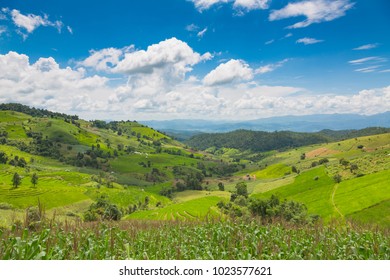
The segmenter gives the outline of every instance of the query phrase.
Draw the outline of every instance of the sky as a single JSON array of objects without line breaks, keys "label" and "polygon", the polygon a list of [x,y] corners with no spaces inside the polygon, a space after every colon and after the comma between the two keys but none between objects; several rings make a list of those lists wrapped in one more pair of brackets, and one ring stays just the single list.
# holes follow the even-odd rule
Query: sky
[{"label": "sky", "polygon": [[180,119],[231,120],[257,119],[274,116],[347,113],[370,115],[390,111],[390,0],[154,0],[66,1],[22,0],[0,1],[0,103],[15,102],[63,113],[76,114],[85,119],[120,120],[157,120]]}]

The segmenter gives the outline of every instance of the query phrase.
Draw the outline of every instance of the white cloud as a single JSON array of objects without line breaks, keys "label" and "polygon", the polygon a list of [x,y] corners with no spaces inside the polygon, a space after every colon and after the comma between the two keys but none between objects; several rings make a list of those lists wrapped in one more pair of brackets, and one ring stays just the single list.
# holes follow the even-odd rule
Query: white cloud
[{"label": "white cloud", "polygon": [[260,9],[268,9],[270,0],[235,0],[233,6],[234,8],[239,9],[251,10]]},{"label": "white cloud", "polygon": [[203,82],[206,85],[211,86],[227,84],[233,82],[238,82],[251,80],[253,77],[253,71],[248,64],[241,60],[235,60],[233,59],[225,63],[222,63],[204,77]]},{"label": "white cloud", "polygon": [[356,65],[367,63],[378,63],[387,61],[387,59],[381,57],[375,56],[371,56],[373,57],[367,57],[355,60],[352,60],[348,62],[349,64]]},{"label": "white cloud", "polygon": [[90,56],[83,61],[77,64],[81,66],[93,68],[99,71],[105,71],[110,72],[120,61],[125,52],[129,52],[134,50],[134,46],[133,45],[120,49],[112,48],[108,48],[97,51],[93,50],[90,51]]},{"label": "white cloud", "polygon": [[390,104],[390,86],[384,88],[368,90],[364,90],[354,95],[349,96],[341,95],[300,95],[274,96],[266,94],[267,90],[261,91],[256,94],[253,92],[244,94],[244,96],[235,102],[236,114],[241,116],[245,113],[248,117],[255,115],[265,117],[283,115],[296,115],[348,113],[352,113],[369,115],[388,111]]},{"label": "white cloud", "polygon": [[69,26],[67,26],[67,29],[70,34],[73,34],[73,29]]},{"label": "white cloud", "polygon": [[378,69],[377,68],[381,67],[378,65],[374,65],[376,66],[371,66],[363,68],[357,69],[354,71],[356,72],[369,73],[374,72]]},{"label": "white cloud", "polygon": [[[65,112],[76,111],[83,106],[88,105],[88,110],[92,110],[104,102],[98,102],[97,100],[107,95],[110,90],[106,85],[109,79],[97,75],[88,77],[85,74],[85,70],[81,68],[74,70],[68,67],[62,69],[53,58],[40,58],[35,63],[31,64],[28,56],[14,52],[9,52],[8,54],[0,55],[0,95],[2,102],[18,102],[32,106],[43,107],[58,111]],[[79,102],[81,97],[85,97],[83,103]]]},{"label": "white cloud", "polygon": [[213,56],[209,53],[201,54],[195,52],[184,42],[175,38],[172,38],[150,46],[146,50],[141,50],[125,54],[123,59],[114,67],[112,72],[128,74],[150,74],[156,71],[163,71],[168,74],[173,78],[183,79],[186,73],[193,69],[190,67],[204,60],[208,60]]},{"label": "white cloud", "polygon": [[200,29],[197,25],[193,24],[189,24],[191,25],[187,25],[185,29],[190,32],[195,32],[199,30]]},{"label": "white cloud", "polygon": [[390,69],[386,69],[381,71],[379,72],[381,73],[390,73]]},{"label": "white cloud", "polygon": [[348,0],[307,0],[303,1],[291,3],[279,10],[273,10],[269,16],[269,20],[272,21],[279,20],[292,17],[305,16],[307,20],[295,23],[287,28],[301,28],[306,27],[314,23],[318,23],[330,21],[345,16],[346,11],[350,9],[355,5]]},{"label": "white cloud", "polygon": [[219,4],[233,3],[233,8],[237,10],[241,10],[247,11],[261,9],[268,9],[271,0],[191,0],[194,4],[197,9],[201,12],[208,9],[213,6]]},{"label": "white cloud", "polygon": [[194,4],[197,9],[201,12],[201,11],[209,9],[212,6],[221,3],[226,3],[230,1],[228,0],[191,0]]},{"label": "white cloud", "polygon": [[320,40],[312,38],[305,37],[305,38],[298,39],[296,42],[297,43],[301,43],[305,45],[308,45],[315,44],[323,42],[323,40]]},{"label": "white cloud", "polygon": [[275,40],[273,39],[270,40],[265,42],[265,45],[269,45],[275,42]]},{"label": "white cloud", "polygon": [[260,67],[255,70],[255,74],[263,74],[274,71],[275,70],[278,68],[282,67],[285,63],[289,61],[289,59],[285,59],[283,60],[278,62],[274,64],[270,64],[263,66]]},{"label": "white cloud", "polygon": [[197,37],[202,38],[203,38],[203,37],[207,31],[209,29],[207,27],[197,33]]},{"label": "white cloud", "polygon": [[285,35],[284,38],[288,38],[293,36],[293,33],[289,33]]},{"label": "white cloud", "polygon": [[363,45],[353,49],[354,50],[368,50],[373,49],[377,47],[378,47],[379,44],[375,43],[376,44],[369,44]]},{"label": "white cloud", "polygon": [[7,27],[5,26],[0,26],[0,36],[4,33],[8,32],[7,31]]},{"label": "white cloud", "polygon": [[49,20],[47,15],[42,16],[31,14],[23,15],[19,10],[13,9],[11,12],[12,20],[17,27],[24,29],[29,33],[31,33],[37,28],[41,26],[48,26],[55,27],[60,33],[63,25],[64,24],[60,21],[55,21],[53,22]]}]

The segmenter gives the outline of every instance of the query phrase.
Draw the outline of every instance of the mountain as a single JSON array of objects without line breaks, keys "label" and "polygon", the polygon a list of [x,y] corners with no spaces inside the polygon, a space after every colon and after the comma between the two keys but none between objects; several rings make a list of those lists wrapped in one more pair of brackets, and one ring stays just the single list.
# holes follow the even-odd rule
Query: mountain
[{"label": "mountain", "polygon": [[390,111],[380,114],[368,116],[353,114],[325,114],[315,115],[293,116],[274,117],[254,120],[242,121],[224,121],[202,120],[177,120],[155,121],[140,121],[143,123],[156,129],[164,131],[168,133],[172,132],[175,134],[185,136],[184,132],[192,131],[195,135],[200,132],[226,132],[241,129],[263,131],[279,131],[312,132],[320,131],[326,129],[334,130],[361,129],[368,127],[390,127]]}]

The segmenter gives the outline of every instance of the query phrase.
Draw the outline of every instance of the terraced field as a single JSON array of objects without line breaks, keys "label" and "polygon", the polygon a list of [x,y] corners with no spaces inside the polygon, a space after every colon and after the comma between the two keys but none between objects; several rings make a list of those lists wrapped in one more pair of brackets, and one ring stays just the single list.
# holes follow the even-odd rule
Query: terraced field
[{"label": "terraced field", "polygon": [[127,216],[126,219],[153,220],[185,220],[183,221],[192,220],[202,220],[208,217],[216,217],[220,215],[220,211],[217,209],[216,205],[219,201],[224,200],[220,197],[214,196],[209,196],[191,200],[184,202],[170,205],[166,207],[159,209],[153,210],[139,211]]}]

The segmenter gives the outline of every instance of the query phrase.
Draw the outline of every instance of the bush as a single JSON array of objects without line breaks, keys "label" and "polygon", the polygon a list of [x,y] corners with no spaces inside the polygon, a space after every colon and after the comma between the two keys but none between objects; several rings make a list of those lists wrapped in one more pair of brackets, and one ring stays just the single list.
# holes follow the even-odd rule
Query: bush
[{"label": "bush", "polygon": [[122,213],[117,206],[117,205],[111,203],[106,199],[107,198],[103,196],[98,199],[96,203],[91,204],[88,210],[84,214],[84,220],[87,221],[97,221],[98,219],[107,220],[113,220],[117,221],[121,219],[122,215]]}]

